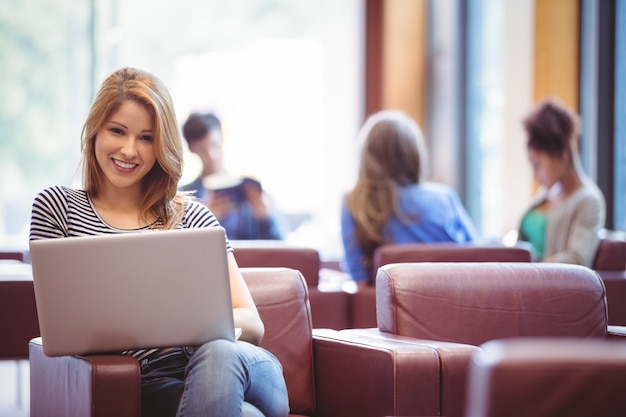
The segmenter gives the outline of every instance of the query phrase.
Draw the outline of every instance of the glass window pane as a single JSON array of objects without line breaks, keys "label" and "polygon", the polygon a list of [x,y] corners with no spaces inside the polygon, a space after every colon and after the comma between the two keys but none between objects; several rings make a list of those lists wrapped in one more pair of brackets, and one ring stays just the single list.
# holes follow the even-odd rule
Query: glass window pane
[{"label": "glass window pane", "polygon": [[[3,54],[0,93],[4,99],[0,107],[0,166],[2,198],[0,205],[0,236],[14,236],[25,245],[32,198],[43,187],[54,184],[75,185],[80,153],[80,132],[94,90],[110,72],[122,66],[136,66],[156,74],[168,85],[181,123],[192,110],[213,110],[223,117],[227,145],[226,156],[231,173],[258,176],[287,220],[285,225],[293,231],[289,237],[334,253],[340,248],[338,217],[341,196],[355,173],[356,156],[351,153],[362,117],[361,107],[362,5],[361,0],[299,0],[243,0],[230,2],[218,0],[183,0],[175,4],[165,0],[96,0],[76,3],[70,0],[41,0],[35,3],[11,0],[2,2],[0,17],[0,50]],[[185,182],[199,173],[199,163],[190,152],[186,154]]]},{"label": "glass window pane", "polygon": [[44,187],[54,184],[70,184],[76,172],[80,151],[80,133],[90,94],[90,16],[89,3],[66,0],[42,0],[35,2],[16,0],[3,0],[0,10],[0,51],[1,56],[0,102],[0,246],[26,248],[30,216],[30,209],[34,195]]},{"label": "glass window pane", "polygon": [[614,224],[616,229],[622,230],[626,230],[626,1],[621,0],[616,2],[616,31],[615,54],[615,130],[614,138],[615,142],[615,157],[614,164],[615,168],[614,181]]},{"label": "glass window pane", "polygon": [[467,207],[482,235],[487,237],[502,236],[501,223],[502,210],[500,193],[502,176],[493,174],[502,171],[502,142],[504,134],[504,66],[503,48],[504,44],[504,5],[502,0],[481,0],[468,3],[468,29],[469,33],[468,54],[468,100],[466,108],[468,113],[467,176],[467,188],[473,191],[467,194]]}]

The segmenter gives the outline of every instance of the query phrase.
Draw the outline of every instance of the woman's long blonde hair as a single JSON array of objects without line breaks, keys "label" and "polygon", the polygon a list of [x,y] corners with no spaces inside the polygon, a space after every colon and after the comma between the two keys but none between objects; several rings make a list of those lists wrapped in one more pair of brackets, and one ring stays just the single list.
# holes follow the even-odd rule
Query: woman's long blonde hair
[{"label": "woman's long blonde hair", "polygon": [[174,228],[183,216],[185,196],[178,194],[178,185],[183,169],[183,149],[172,100],[167,89],[160,79],[149,73],[138,69],[126,67],[114,72],[105,79],[92,104],[82,132],[83,172],[83,186],[88,195],[95,197],[99,194],[104,177],[95,155],[95,147],[96,135],[111,115],[115,111],[127,100],[133,100],[144,106],[152,116],[154,125],[154,146],[156,157],[156,162],[153,168],[142,180],[143,199],[141,206],[141,217],[147,221],[157,219],[161,226],[167,229]]},{"label": "woman's long blonde hair", "polygon": [[355,244],[363,250],[365,267],[370,268],[374,251],[377,247],[386,242],[385,227],[389,218],[394,215],[402,220],[403,216],[399,209],[398,194],[397,187],[419,183],[425,177],[427,168],[425,143],[421,130],[415,121],[402,111],[387,110],[376,113],[367,119],[358,136],[362,145],[358,178],[354,187],[347,196],[346,204],[355,222]]}]

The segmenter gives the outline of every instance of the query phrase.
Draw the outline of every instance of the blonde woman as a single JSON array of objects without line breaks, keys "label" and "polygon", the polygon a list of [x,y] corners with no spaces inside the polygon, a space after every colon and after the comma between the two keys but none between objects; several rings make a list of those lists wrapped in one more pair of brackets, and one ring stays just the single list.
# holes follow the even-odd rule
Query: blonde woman
[{"label": "blonde woman", "polygon": [[341,216],[342,237],[345,255],[344,266],[359,286],[374,282],[371,273],[372,257],[376,248],[384,243],[437,242],[449,242],[464,243],[471,242],[477,238],[475,228],[455,191],[446,185],[425,181],[427,155],[422,133],[417,123],[403,112],[388,110],[373,114],[364,124],[359,135],[362,144],[358,177],[356,183],[344,200]]},{"label": "blonde woman", "polygon": [[[207,207],[176,191],[182,171],[183,150],[171,97],[165,86],[157,77],[138,69],[122,68],[112,73],[103,83],[91,107],[82,133],[83,169],[83,189],[54,186],[43,190],[34,200],[31,220],[30,239],[60,238],[89,235],[138,232],[148,230],[212,227],[219,226],[218,221]],[[235,326],[242,328],[241,339],[235,343],[218,339],[200,346],[129,351],[122,353],[134,356],[140,362],[142,375],[142,416],[287,416],[288,400],[281,365],[272,354],[257,346],[264,334],[264,327],[235,259],[231,246],[227,240],[228,259]]]}]

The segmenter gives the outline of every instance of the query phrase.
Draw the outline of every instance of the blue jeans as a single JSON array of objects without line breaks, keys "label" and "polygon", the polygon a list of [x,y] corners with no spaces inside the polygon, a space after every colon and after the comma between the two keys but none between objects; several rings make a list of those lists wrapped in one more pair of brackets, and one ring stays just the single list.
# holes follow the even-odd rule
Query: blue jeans
[{"label": "blue jeans", "polygon": [[289,413],[288,396],[281,365],[274,355],[262,348],[240,341],[234,343],[224,340],[215,340],[199,347],[192,353],[184,348],[142,362],[142,417],[188,417],[209,416],[232,417],[249,416],[284,417]]}]

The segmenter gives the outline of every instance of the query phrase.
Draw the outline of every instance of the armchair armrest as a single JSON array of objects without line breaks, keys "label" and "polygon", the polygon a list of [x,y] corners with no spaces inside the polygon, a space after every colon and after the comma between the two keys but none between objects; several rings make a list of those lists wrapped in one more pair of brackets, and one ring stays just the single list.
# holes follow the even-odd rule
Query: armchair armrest
[{"label": "armchair armrest", "polygon": [[440,363],[436,351],[432,348],[383,339],[371,338],[366,335],[351,334],[327,329],[313,329],[313,344],[315,368],[317,414],[322,415],[356,415],[364,417],[387,415],[439,415],[440,377]]},{"label": "armchair armrest", "polygon": [[[376,328],[368,329],[350,329],[339,332],[343,338],[357,338],[370,344],[378,342],[383,344],[394,343],[400,345],[404,345],[406,349],[429,349],[434,352],[441,369],[439,386],[440,390],[440,406],[439,415],[463,415],[466,393],[466,381],[468,376],[472,356],[480,351],[480,347],[461,343],[429,340],[397,335],[392,333],[383,332]],[[428,414],[415,414],[419,416]]]},{"label": "armchair armrest", "polygon": [[140,417],[140,369],[136,359],[122,354],[51,357],[46,356],[43,352],[41,337],[30,340],[29,347],[31,394],[31,417],[81,417],[85,416],[94,417],[116,416],[121,417]]}]

